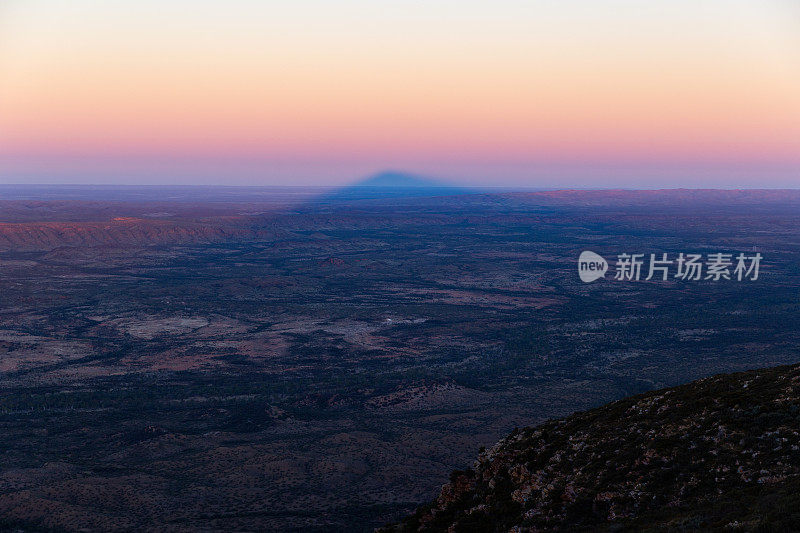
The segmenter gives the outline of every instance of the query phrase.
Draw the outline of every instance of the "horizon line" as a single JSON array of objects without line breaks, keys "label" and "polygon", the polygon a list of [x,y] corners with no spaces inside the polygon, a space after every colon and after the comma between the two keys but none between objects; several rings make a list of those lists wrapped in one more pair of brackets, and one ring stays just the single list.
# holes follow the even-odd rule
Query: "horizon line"
[{"label": "horizon line", "polygon": [[570,186],[558,187],[503,185],[440,184],[421,186],[377,186],[353,184],[335,185],[304,185],[282,184],[271,185],[263,184],[255,185],[233,184],[199,184],[169,183],[165,184],[99,183],[73,182],[75,183],[0,183],[0,188],[7,187],[49,188],[88,187],[114,189],[115,188],[145,188],[149,189],[168,188],[200,188],[255,189],[277,188],[290,189],[334,189],[353,188],[376,189],[418,189],[464,189],[479,190],[492,189],[515,190],[528,190],[541,192],[592,191],[768,191],[800,191],[800,186],[794,187],[743,186],[729,187],[687,187],[683,186],[671,187],[667,186],[647,187],[586,187]]}]

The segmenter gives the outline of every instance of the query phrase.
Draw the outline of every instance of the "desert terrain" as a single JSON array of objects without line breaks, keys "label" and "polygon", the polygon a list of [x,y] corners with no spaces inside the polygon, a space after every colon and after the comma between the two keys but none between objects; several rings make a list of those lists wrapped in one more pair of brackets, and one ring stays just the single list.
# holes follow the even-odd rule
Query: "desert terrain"
[{"label": "desert terrain", "polygon": [[[452,469],[462,468],[508,432],[626,396],[715,374],[800,362],[800,195],[795,191],[604,191],[428,193],[411,196],[333,195],[317,190],[239,189],[33,189],[0,187],[0,527],[27,530],[307,531],[368,530],[399,519],[436,495]],[[577,276],[577,256],[586,249],[610,259],[622,253],[762,253],[760,278],[754,281],[617,281],[612,277],[585,285]]]}]

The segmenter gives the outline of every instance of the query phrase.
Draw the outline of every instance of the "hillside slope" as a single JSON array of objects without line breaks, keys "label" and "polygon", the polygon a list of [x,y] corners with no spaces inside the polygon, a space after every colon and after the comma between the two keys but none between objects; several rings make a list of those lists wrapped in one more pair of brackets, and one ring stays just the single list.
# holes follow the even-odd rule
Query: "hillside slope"
[{"label": "hillside slope", "polygon": [[391,531],[682,531],[691,530],[800,531],[800,364],[708,378],[674,388],[643,394],[533,428],[517,430],[488,451],[483,451],[472,470],[454,472],[438,498]]}]

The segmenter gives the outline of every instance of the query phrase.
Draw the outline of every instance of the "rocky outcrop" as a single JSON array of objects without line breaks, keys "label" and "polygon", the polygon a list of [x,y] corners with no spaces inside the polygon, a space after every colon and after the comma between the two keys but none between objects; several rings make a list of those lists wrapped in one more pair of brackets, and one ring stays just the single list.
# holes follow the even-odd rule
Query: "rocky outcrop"
[{"label": "rocky outcrop", "polygon": [[710,377],[675,388],[640,395],[536,427],[517,430],[491,449],[483,451],[472,469],[454,472],[438,497],[391,531],[683,531],[690,530],[797,531],[800,527],[800,365]]}]

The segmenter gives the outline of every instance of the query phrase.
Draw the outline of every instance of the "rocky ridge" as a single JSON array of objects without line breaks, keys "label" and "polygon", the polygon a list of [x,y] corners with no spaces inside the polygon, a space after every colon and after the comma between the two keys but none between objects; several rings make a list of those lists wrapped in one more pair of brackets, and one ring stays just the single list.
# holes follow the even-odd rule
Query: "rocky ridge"
[{"label": "rocky ridge", "polygon": [[525,532],[548,531],[797,531],[800,526],[800,364],[707,378],[678,387],[643,394],[531,428],[516,430],[489,450],[483,450],[473,468],[454,472],[435,500],[389,531],[502,531]]}]

